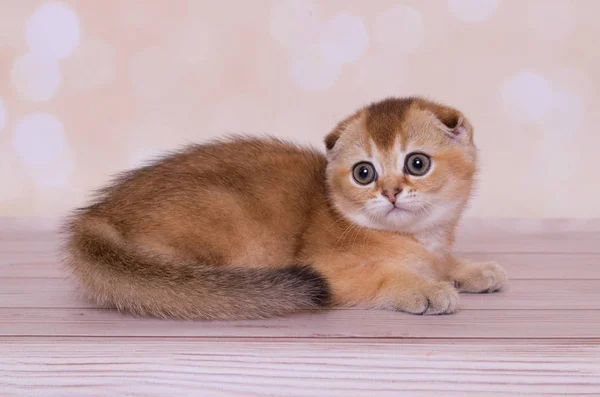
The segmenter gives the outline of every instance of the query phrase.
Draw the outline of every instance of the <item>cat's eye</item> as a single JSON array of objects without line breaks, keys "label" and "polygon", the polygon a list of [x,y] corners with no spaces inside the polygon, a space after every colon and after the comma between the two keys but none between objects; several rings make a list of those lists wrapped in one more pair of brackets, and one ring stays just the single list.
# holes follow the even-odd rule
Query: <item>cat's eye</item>
[{"label": "cat's eye", "polygon": [[376,180],[377,176],[374,166],[369,162],[360,162],[354,166],[352,174],[355,181],[359,184],[363,185],[367,185],[371,183]]},{"label": "cat's eye", "polygon": [[431,165],[431,161],[430,157],[422,153],[413,153],[408,155],[405,162],[405,171],[409,174],[415,176],[422,176],[426,174],[429,170]]}]

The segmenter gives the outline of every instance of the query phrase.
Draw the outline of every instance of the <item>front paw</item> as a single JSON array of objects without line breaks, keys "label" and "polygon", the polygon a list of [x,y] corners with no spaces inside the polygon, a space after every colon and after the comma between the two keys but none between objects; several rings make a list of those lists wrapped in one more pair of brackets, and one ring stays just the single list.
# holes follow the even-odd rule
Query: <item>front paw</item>
[{"label": "front paw", "polygon": [[481,293],[494,292],[500,290],[504,285],[506,281],[506,274],[503,268],[494,262],[486,262],[488,263],[476,264],[470,264],[461,269],[454,277],[456,287],[460,292]]},{"label": "front paw", "polygon": [[398,310],[414,314],[429,315],[446,314],[455,313],[458,309],[459,299],[458,292],[451,284],[444,282],[427,284],[421,288],[404,294],[396,306]]}]

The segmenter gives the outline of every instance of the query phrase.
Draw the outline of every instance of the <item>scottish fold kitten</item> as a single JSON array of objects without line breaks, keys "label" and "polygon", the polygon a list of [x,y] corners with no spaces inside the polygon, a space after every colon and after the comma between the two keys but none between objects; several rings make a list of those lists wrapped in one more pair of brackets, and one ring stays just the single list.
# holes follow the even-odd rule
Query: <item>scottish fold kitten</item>
[{"label": "scottish fold kitten", "polygon": [[472,126],[460,111],[419,98],[391,98],[366,106],[345,119],[325,137],[326,153],[273,139],[236,138],[188,147],[148,166],[125,173],[99,192],[93,203],[74,212],[65,225],[65,263],[95,303],[140,315],[184,319],[226,319],[261,318],[325,306],[353,306],[401,311],[416,314],[442,314],[455,312],[459,305],[459,292],[494,292],[502,287],[506,277],[502,268],[494,263],[470,263],[452,256],[455,228],[470,196],[477,162]]}]

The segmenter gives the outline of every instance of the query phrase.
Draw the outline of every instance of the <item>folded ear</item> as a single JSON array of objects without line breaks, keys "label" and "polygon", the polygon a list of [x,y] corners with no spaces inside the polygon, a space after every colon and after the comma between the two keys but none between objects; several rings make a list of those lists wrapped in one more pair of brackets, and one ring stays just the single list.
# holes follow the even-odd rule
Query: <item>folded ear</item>
[{"label": "folded ear", "polygon": [[432,104],[428,107],[443,125],[441,129],[449,136],[454,139],[468,142],[472,142],[473,136],[473,129],[471,124],[467,118],[459,111],[453,108],[448,107],[436,104]]},{"label": "folded ear", "polygon": [[324,140],[327,151],[331,151],[335,146],[337,142],[347,128],[360,117],[361,113],[360,111],[354,114],[341,122],[337,124],[337,126],[326,136]]},{"label": "folded ear", "polygon": [[327,151],[329,151],[333,149],[336,143],[340,137],[346,125],[342,122],[337,125],[335,129],[326,136],[324,140]]},{"label": "folded ear", "polygon": [[463,117],[465,116],[459,115],[456,119],[452,119],[451,122],[446,122],[442,121],[446,128],[445,132],[449,135],[454,138],[461,139],[466,139],[470,140],[472,136],[472,128],[468,120]]}]

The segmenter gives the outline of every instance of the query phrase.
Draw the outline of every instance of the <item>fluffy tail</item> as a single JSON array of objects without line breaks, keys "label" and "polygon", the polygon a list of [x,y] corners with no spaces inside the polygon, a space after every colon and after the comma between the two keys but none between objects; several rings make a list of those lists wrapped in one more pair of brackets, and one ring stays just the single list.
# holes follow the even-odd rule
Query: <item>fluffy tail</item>
[{"label": "fluffy tail", "polygon": [[303,309],[310,309],[325,305],[329,302],[330,292],[327,281],[308,266],[291,266],[275,269],[235,268],[211,266],[206,264],[178,262],[164,255],[141,252],[129,247],[113,227],[103,222],[89,222],[76,218],[65,227],[66,241],[63,250],[66,265],[82,285],[86,295],[98,304],[144,316],[183,319],[223,320],[261,318],[282,315]]}]

